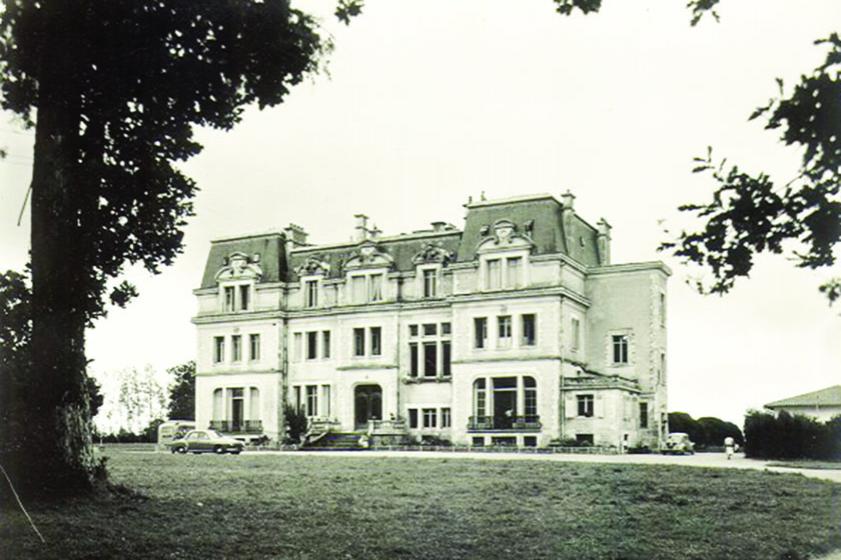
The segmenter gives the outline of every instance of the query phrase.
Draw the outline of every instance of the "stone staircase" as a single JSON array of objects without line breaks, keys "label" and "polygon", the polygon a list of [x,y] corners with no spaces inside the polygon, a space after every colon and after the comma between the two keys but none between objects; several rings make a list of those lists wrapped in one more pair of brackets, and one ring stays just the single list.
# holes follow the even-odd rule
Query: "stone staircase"
[{"label": "stone staircase", "polygon": [[360,440],[363,434],[351,432],[329,432],[315,438],[304,447],[306,449],[334,449],[338,450],[361,449]]}]

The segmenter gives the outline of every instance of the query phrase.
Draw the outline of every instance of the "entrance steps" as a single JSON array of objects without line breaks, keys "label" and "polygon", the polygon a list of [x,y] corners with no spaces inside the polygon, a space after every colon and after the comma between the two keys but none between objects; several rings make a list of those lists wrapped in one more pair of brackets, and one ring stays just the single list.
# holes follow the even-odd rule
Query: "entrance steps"
[{"label": "entrance steps", "polygon": [[344,450],[351,449],[361,449],[360,440],[363,434],[351,432],[329,432],[311,439],[312,440],[304,447],[308,449],[340,449]]}]

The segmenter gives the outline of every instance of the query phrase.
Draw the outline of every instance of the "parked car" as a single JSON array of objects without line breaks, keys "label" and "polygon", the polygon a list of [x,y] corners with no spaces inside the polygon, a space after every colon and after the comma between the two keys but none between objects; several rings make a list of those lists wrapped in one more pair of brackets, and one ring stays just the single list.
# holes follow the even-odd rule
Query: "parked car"
[{"label": "parked car", "polygon": [[188,452],[197,453],[210,452],[220,454],[230,453],[233,454],[238,454],[243,451],[244,443],[233,438],[225,436],[213,430],[192,430],[186,434],[183,438],[171,441],[166,445],[169,445],[172,453],[179,453],[183,454]]},{"label": "parked car", "polygon": [[680,432],[676,432],[668,434],[665,445],[661,451],[664,454],[694,454],[694,443],[689,438],[688,434]]}]

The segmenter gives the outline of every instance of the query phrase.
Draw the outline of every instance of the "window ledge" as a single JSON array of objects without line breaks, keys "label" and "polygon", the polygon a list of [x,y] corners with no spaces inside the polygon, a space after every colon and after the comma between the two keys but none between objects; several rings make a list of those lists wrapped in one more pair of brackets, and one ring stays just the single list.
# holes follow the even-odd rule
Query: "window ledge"
[{"label": "window ledge", "polygon": [[402,380],[404,384],[410,384],[433,383],[449,383],[453,380],[451,375],[449,376],[427,377],[418,377],[404,376]]}]

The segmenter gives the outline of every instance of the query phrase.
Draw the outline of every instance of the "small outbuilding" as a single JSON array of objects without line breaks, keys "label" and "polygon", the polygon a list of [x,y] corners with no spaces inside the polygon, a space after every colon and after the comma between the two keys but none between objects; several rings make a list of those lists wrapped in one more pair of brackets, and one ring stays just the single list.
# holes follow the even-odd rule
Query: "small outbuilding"
[{"label": "small outbuilding", "polygon": [[819,390],[776,401],[765,405],[765,407],[779,413],[784,410],[792,415],[797,414],[812,417],[821,422],[825,422],[836,416],[841,415],[841,385],[836,385]]}]

